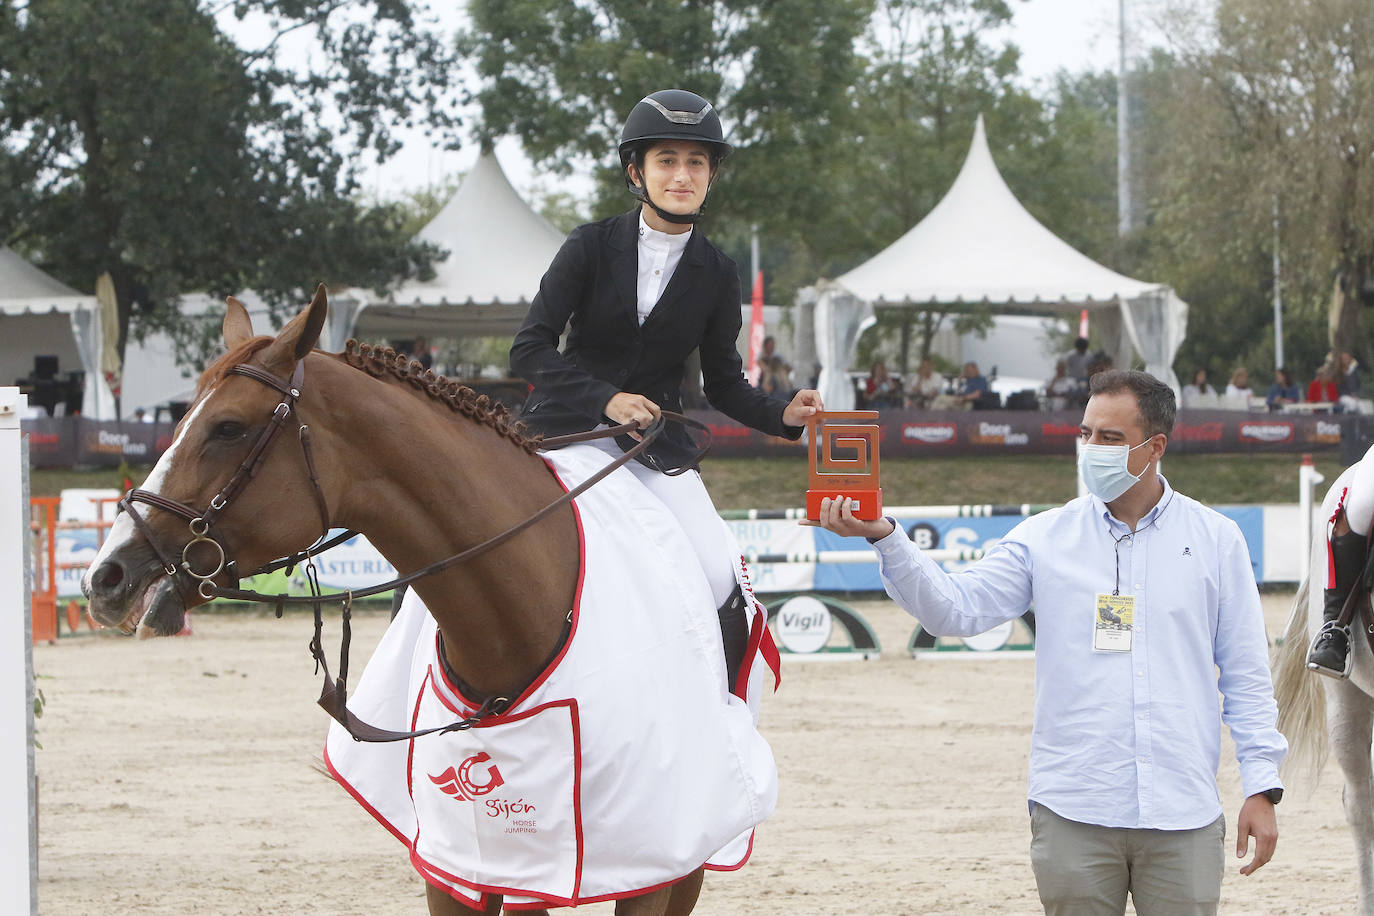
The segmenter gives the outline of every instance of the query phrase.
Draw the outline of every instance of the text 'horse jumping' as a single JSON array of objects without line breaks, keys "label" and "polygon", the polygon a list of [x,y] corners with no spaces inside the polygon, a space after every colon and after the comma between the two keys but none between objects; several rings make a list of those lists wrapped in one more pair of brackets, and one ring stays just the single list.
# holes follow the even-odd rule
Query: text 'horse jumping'
[{"label": "text 'horse jumping'", "polygon": [[[436,733],[387,743],[357,743],[335,722],[325,758],[336,779],[407,847],[410,861],[426,881],[430,914],[524,911],[616,899],[616,912],[638,916],[691,913],[705,868],[736,868],[748,858],[754,826],[770,814],[776,797],[776,768],[747,703],[729,689],[711,591],[680,528],[628,472],[618,468],[585,492],[478,556],[417,580],[348,702],[353,714],[384,729]],[[142,489],[130,497],[83,583],[98,621],[145,636],[177,633],[186,612],[245,573],[308,548],[331,528],[359,530],[405,576],[507,533],[604,469],[608,459],[595,448],[545,453],[487,399],[391,354],[351,344],[343,355],[313,350],[329,308],[322,285],[311,303],[274,337],[254,336],[246,310],[232,298],[223,324],[227,352],[201,378],[196,400]]]}]

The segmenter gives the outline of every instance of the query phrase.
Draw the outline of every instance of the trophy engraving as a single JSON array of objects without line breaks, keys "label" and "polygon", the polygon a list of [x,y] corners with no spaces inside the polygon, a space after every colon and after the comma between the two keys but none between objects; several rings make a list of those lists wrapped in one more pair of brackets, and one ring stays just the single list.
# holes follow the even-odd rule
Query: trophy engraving
[{"label": "trophy engraving", "polygon": [[806,497],[806,515],[809,520],[818,520],[821,500],[827,497],[845,496],[855,500],[854,516],[866,520],[878,519],[882,513],[882,497],[879,473],[879,444],[881,429],[877,424],[878,411],[831,411],[817,414],[808,419],[808,451],[810,479]]}]

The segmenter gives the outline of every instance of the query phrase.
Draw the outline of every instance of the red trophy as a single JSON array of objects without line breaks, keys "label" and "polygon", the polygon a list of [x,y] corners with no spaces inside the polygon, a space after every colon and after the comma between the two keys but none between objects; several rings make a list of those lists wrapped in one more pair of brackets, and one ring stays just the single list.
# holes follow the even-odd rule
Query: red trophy
[{"label": "red trophy", "polygon": [[807,420],[810,481],[806,496],[806,515],[809,520],[819,520],[821,500],[827,497],[844,496],[854,500],[853,514],[859,519],[874,520],[882,516],[882,494],[879,475],[879,444],[881,429],[877,424],[878,411],[830,411],[817,414]]}]

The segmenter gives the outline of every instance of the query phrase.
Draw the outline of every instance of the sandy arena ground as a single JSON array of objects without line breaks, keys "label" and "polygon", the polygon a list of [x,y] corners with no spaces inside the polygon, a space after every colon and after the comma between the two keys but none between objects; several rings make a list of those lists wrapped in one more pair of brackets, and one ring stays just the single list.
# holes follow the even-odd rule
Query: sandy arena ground
[{"label": "sandy arena ground", "polygon": [[[400,845],[334,784],[313,771],[328,719],[314,704],[320,686],[308,654],[309,618],[251,613],[197,614],[194,637],[140,642],[99,633],[36,647],[33,659],[48,706],[40,723],[40,907],[43,914],[423,914],[423,890]],[[855,604],[876,629],[885,651],[880,661],[826,663],[788,661],[782,690],[764,703],[763,726],[777,756],[783,786],[778,813],[758,830],[753,861],[738,873],[708,875],[699,914],[1030,914],[1040,912],[1028,858],[1029,827],[1023,793],[1031,722],[1033,661],[1007,652],[981,659],[911,659],[904,650],[914,622],[886,600]],[[1279,810],[1281,837],[1276,859],[1252,878],[1240,877],[1233,859],[1222,890],[1224,914],[1336,914],[1354,910],[1353,845],[1340,810],[1338,769],[1329,763],[1317,786],[1292,786]],[[354,629],[354,671],[358,671],[386,625],[385,613],[364,613]],[[1231,843],[1240,796],[1230,745],[1223,749],[1221,781]],[[1292,596],[1265,597],[1270,637],[1281,631]],[[610,913],[606,903],[579,912]]]}]

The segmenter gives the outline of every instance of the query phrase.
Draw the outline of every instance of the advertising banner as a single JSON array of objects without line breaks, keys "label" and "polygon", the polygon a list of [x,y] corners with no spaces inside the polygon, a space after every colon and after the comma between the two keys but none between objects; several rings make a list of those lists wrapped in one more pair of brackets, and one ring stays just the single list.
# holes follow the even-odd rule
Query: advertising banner
[{"label": "advertising banner", "polygon": [[[998,410],[976,411],[926,411],[884,410],[879,415],[881,453],[887,458],[980,455],[1046,454],[1073,455],[1082,414],[1078,411],[1047,412]],[[1354,417],[1224,411],[1188,411],[1179,413],[1168,448],[1172,454],[1281,452],[1305,453],[1339,450],[1348,427],[1353,429]],[[709,457],[796,455],[799,461],[805,457],[805,444],[756,432],[716,412],[694,412],[711,430],[713,442]]]}]

